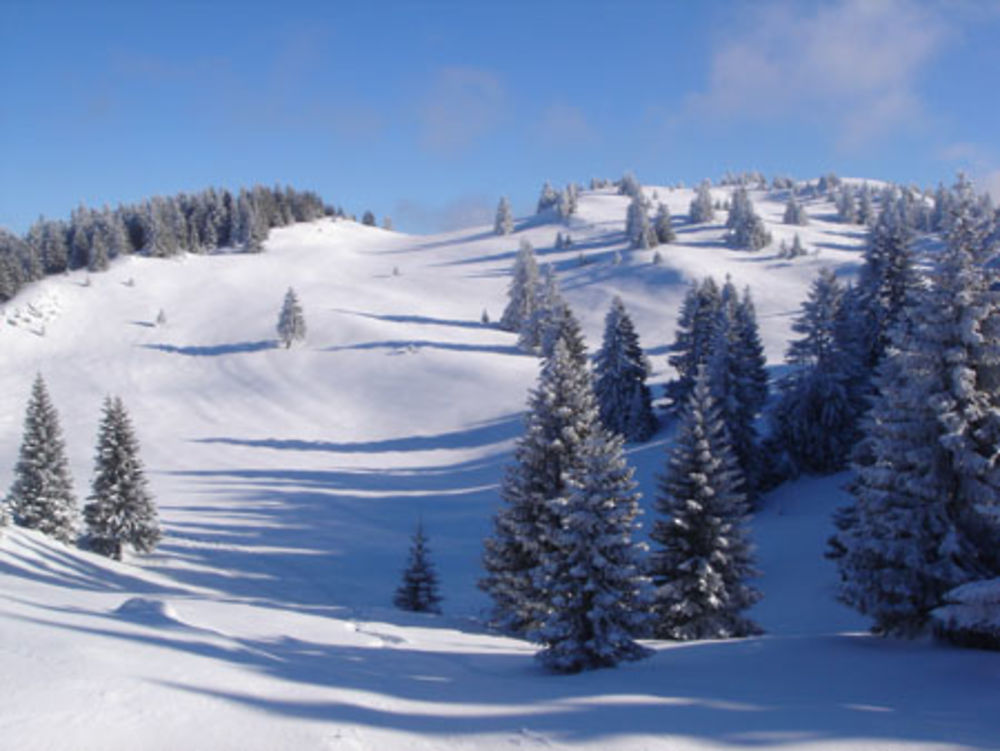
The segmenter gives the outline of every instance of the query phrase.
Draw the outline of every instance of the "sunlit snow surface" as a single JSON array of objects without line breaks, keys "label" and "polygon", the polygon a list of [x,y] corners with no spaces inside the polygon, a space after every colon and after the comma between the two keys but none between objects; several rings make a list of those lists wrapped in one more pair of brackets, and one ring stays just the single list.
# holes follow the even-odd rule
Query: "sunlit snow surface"
[{"label": "sunlit snow surface", "polygon": [[[846,476],[797,481],[770,495],[753,525],[765,598],[753,613],[769,634],[733,642],[657,643],[653,659],[569,678],[546,675],[534,664],[532,645],[487,633],[478,619],[487,601],[476,588],[480,549],[539,361],[516,350],[516,336],[480,324],[483,307],[498,320],[518,240],[530,238],[542,263],[552,263],[594,349],[612,296],[622,295],[662,384],[678,307],[688,282],[709,273],[751,287],[771,365],[779,366],[797,308],[819,267],[831,266],[848,279],[860,263],[861,228],[834,223],[831,203],[805,200],[813,222],[803,229],[780,225],[786,193],[750,193],[776,244],[758,253],[730,250],[722,243],[724,211],[711,226],[684,223],[691,191],[655,188],[674,214],[678,243],[659,248],[663,261],[625,247],[622,232],[627,200],[608,192],[584,193],[569,228],[574,248],[552,250],[561,225],[522,219],[514,236],[497,237],[486,227],[421,238],[330,220],[273,231],[265,254],[119,260],[108,273],[53,278],[25,289],[0,315],[0,488],[9,487],[31,380],[42,371],[62,419],[79,495],[86,496],[101,398],[120,394],[134,419],[168,537],[156,555],[117,564],[58,545],[34,533],[8,528],[0,541],[0,742],[1,749],[401,749],[559,747],[646,749],[793,749],[1000,748],[1000,655],[910,642],[881,641],[864,635],[865,622],[833,601],[834,569],[821,555]],[[422,516],[446,597],[442,617],[406,615],[389,607],[412,529]],[[287,350],[275,348],[277,312],[289,285],[300,294],[309,331],[305,343]],[[649,510],[671,429],[666,425],[651,442],[630,450]],[[797,232],[813,255],[787,262],[777,258],[777,242]]]}]

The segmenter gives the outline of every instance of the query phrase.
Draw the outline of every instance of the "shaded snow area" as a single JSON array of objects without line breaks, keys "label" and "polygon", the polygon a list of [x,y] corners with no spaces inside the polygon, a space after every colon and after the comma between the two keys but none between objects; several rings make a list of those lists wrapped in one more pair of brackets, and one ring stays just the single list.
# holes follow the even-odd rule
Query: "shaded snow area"
[{"label": "shaded snow area", "polygon": [[[532,747],[608,749],[1000,749],[1000,655],[931,643],[882,640],[865,635],[866,622],[834,601],[835,567],[822,557],[833,508],[844,502],[846,475],[792,482],[767,496],[752,524],[764,597],[751,613],[767,635],[734,642],[649,642],[656,655],[643,661],[572,676],[548,675],[533,660],[535,645],[490,633],[481,623],[487,600],[477,589],[482,541],[498,503],[497,486],[521,427],[521,415],[540,363],[516,347],[516,336],[480,323],[483,307],[498,320],[520,238],[531,240],[541,263],[551,263],[594,351],[611,298],[620,294],[652,362],[655,394],[672,375],[665,359],[687,283],[709,273],[751,287],[770,364],[779,368],[794,316],[818,270],[826,265],[848,280],[859,266],[863,229],[834,222],[835,207],[821,198],[804,200],[813,221],[801,229],[780,224],[787,193],[750,191],[756,208],[774,235],[774,245],[755,253],[728,249],[723,242],[725,212],[713,224],[692,226],[684,220],[692,191],[656,188],[675,216],[676,242],[653,250],[628,250],[623,233],[628,200],[609,191],[585,192],[569,225],[519,219],[513,235],[498,237],[487,227],[422,238],[330,219],[273,231],[264,254],[118,260],[107,273],[57,276],[28,287],[5,306],[0,327],[0,489],[10,487],[31,380],[42,372],[61,418],[78,496],[86,497],[101,403],[106,394],[121,395],[132,416],[167,536],[156,553],[117,563],[61,545],[34,532],[6,527],[0,545],[0,749],[499,749]],[[422,520],[441,582],[443,616],[402,613],[391,606],[416,521]],[[671,432],[665,424],[649,443],[628,447],[641,485],[646,529]],[[288,349],[277,346],[277,316],[287,289],[293,286],[304,311],[307,338]],[[808,252],[801,259],[778,259],[778,243],[798,232]],[[569,231],[574,245],[556,251],[555,233]]]}]

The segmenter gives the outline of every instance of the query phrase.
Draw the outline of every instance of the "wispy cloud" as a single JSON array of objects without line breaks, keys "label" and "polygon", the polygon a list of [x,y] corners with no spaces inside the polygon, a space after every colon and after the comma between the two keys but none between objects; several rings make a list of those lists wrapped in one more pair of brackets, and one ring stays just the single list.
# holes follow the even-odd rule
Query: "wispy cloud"
[{"label": "wispy cloud", "polygon": [[449,67],[438,70],[429,89],[418,107],[418,115],[421,126],[421,145],[435,153],[454,154],[463,151],[498,126],[504,114],[507,98],[505,88],[499,77],[490,71],[469,67]]},{"label": "wispy cloud", "polygon": [[740,21],[739,30],[724,35],[712,57],[707,89],[687,100],[686,114],[770,119],[778,117],[821,117],[836,125],[840,147],[852,149],[878,139],[896,128],[914,122],[924,111],[917,89],[917,78],[950,34],[944,18],[932,5],[915,3],[908,0],[841,0],[832,3],[801,5],[781,1],[752,7]]},{"label": "wispy cloud", "polygon": [[556,102],[549,106],[543,111],[535,129],[536,136],[544,145],[552,147],[574,147],[592,145],[598,140],[597,132],[591,125],[583,111],[578,107],[561,102]]},{"label": "wispy cloud", "polygon": [[405,198],[397,201],[393,214],[396,226],[407,231],[424,232],[449,231],[493,223],[497,199],[478,194],[468,194],[454,199],[440,206],[433,206],[419,200]]}]

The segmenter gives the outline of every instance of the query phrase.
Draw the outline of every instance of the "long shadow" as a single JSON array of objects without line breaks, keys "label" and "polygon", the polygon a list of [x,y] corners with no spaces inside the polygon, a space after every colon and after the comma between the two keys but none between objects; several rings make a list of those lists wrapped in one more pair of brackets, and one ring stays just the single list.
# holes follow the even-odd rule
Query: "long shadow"
[{"label": "long shadow", "polygon": [[425,348],[449,351],[486,353],[526,357],[531,355],[512,345],[487,345],[451,342],[441,342],[426,340],[388,340],[330,347],[322,350],[328,352],[378,350],[383,349],[398,355],[411,354]]},{"label": "long shadow", "polygon": [[259,341],[243,342],[226,344],[199,346],[180,346],[158,343],[141,345],[143,348],[181,355],[202,357],[221,356],[230,354],[256,352],[276,348],[278,343],[274,340],[263,340]]},{"label": "long shadow", "polygon": [[[73,624],[18,615],[23,622],[61,628],[94,637],[128,641],[240,668],[281,681],[274,689],[259,682],[255,690],[163,680],[166,688],[221,700],[278,717],[392,730],[425,737],[515,735],[569,743],[619,738],[623,735],[692,739],[743,748],[902,742],[984,750],[994,748],[997,732],[992,675],[1000,666],[1000,656],[910,643],[898,644],[860,636],[762,639],[663,645],[650,660],[577,676],[550,676],[534,666],[526,650],[495,651],[484,645],[458,653],[414,648],[405,638],[381,639],[376,624],[358,624],[357,633],[374,638],[369,646],[320,642],[293,638],[255,639],[216,634],[179,621],[176,628],[119,629],[111,625]],[[286,683],[342,692],[339,698],[287,698]],[[366,706],[364,697],[372,693],[380,698]],[[965,683],[955,691],[958,674]]]},{"label": "long shadow", "polygon": [[520,415],[512,415],[502,419],[480,424],[468,429],[433,435],[418,435],[370,441],[341,442],[270,438],[264,439],[248,439],[222,436],[197,439],[196,443],[221,444],[288,451],[359,453],[403,452],[474,448],[490,445],[510,440],[520,434],[522,423]]},{"label": "long shadow", "polygon": [[449,319],[415,315],[401,315],[377,314],[338,308],[333,311],[341,313],[377,320],[398,323],[446,326],[475,329],[481,329],[486,328],[481,321],[475,320]]}]

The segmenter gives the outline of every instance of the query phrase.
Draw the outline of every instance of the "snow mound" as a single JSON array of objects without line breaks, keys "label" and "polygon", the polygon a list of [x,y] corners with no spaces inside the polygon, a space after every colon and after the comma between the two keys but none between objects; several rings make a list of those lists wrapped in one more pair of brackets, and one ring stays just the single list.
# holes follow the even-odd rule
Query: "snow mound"
[{"label": "snow mound", "polygon": [[162,600],[143,597],[130,597],[113,611],[115,615],[130,621],[152,626],[184,626],[174,609],[166,602]]},{"label": "snow mound", "polygon": [[933,612],[935,633],[938,637],[955,644],[971,647],[1000,650],[1000,578],[967,583],[953,590],[946,595],[947,604]]}]

